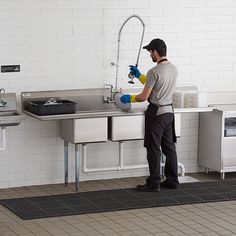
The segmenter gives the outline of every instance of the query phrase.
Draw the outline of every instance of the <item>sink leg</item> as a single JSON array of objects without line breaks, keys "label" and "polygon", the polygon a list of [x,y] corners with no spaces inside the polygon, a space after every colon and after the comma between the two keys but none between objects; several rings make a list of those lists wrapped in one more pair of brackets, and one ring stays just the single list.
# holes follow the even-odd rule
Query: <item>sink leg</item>
[{"label": "sink leg", "polygon": [[224,180],[225,178],[225,172],[222,172],[221,175],[221,180]]},{"label": "sink leg", "polygon": [[68,183],[68,146],[69,146],[68,142],[64,141],[64,183],[66,187]]},{"label": "sink leg", "polygon": [[75,183],[76,191],[80,190],[79,189],[79,171],[80,161],[79,154],[80,156],[79,149],[79,144],[75,144]]},{"label": "sink leg", "polygon": [[[161,164],[163,163],[164,164],[165,164],[165,161],[163,152],[161,151]],[[165,165],[161,165],[161,177],[163,178],[164,176],[164,166]]]}]

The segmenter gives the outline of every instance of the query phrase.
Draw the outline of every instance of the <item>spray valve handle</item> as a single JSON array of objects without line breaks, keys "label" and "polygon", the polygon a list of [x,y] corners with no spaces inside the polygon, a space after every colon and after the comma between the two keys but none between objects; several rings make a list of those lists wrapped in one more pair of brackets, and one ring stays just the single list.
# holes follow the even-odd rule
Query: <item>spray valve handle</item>
[{"label": "spray valve handle", "polygon": [[[135,77],[135,75],[131,73],[129,73],[128,76],[130,79],[128,82],[129,83],[134,84],[134,81],[133,81]],[[138,67],[138,64],[134,65],[137,67]]]},{"label": "spray valve handle", "polygon": [[129,72],[128,77],[131,79],[127,82],[133,84],[134,84],[134,81],[133,81],[135,77],[135,75],[134,75],[130,73]]}]

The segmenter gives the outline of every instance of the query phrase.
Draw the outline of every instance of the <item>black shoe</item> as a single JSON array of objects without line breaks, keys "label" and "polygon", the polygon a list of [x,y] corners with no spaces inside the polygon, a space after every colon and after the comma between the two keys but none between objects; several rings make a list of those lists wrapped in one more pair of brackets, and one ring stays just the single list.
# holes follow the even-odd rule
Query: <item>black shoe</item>
[{"label": "black shoe", "polygon": [[162,184],[160,184],[161,188],[178,189],[176,188],[178,188],[178,184],[176,183],[169,182],[166,180],[160,183]]},{"label": "black shoe", "polygon": [[157,186],[153,187],[149,186],[151,185],[145,184],[143,185],[137,185],[136,190],[142,192],[160,192],[160,186],[156,187]]}]

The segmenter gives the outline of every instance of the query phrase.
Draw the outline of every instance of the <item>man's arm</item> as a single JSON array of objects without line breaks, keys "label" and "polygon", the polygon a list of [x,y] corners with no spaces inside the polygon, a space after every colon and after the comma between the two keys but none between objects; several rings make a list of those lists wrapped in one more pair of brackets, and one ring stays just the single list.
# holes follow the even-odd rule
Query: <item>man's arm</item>
[{"label": "man's arm", "polygon": [[137,95],[132,95],[135,96],[135,101],[138,102],[142,102],[147,100],[151,93],[152,89],[152,87],[149,87],[145,85],[142,92],[141,93]]},{"label": "man's arm", "polygon": [[150,95],[151,91],[152,91],[152,87],[149,87],[145,85],[143,90],[140,94],[136,95],[125,94],[120,98],[121,102],[122,102],[126,104],[126,103],[135,102],[142,102],[147,100]]}]

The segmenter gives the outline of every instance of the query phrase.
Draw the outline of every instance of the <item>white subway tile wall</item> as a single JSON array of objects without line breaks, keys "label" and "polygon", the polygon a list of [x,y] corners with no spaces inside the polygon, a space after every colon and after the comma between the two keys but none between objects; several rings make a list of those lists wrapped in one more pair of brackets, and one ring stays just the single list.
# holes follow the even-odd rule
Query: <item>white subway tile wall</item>
[{"label": "white subway tile wall", "polygon": [[[1,73],[0,82],[0,87],[4,87],[7,92],[15,92],[19,96],[22,91],[41,90],[74,89],[102,87],[106,83],[115,83],[115,67],[111,67],[110,62],[116,62],[118,30],[126,18],[132,14],[138,14],[146,24],[146,31],[144,39],[144,44],[157,37],[163,38],[168,46],[168,57],[178,68],[179,72],[178,85],[197,85],[199,89],[214,90],[236,90],[236,0],[230,0],[118,0],[20,0],[1,0],[0,13],[0,65],[13,64],[21,64],[21,73]],[[0,188],[40,184],[63,183],[63,143],[59,135],[58,122],[41,122],[27,116],[20,126],[7,128],[7,149],[0,152]],[[198,113],[182,114],[182,130],[177,145],[179,160],[186,166],[186,172],[202,171],[197,162],[198,132]],[[132,86],[127,83],[128,65],[135,63],[142,29],[138,21],[134,19],[124,27],[121,39],[120,66],[118,78],[118,87],[127,87]],[[88,145],[88,159],[87,163],[89,168],[114,166],[118,164],[118,143],[105,143]],[[146,163],[145,151],[142,140],[124,143],[125,153],[125,163],[129,165]],[[144,175],[148,174],[148,169],[105,173],[81,173],[81,180],[102,179]],[[139,63],[140,70],[145,73],[150,67],[154,66],[147,51],[142,50]],[[69,181],[74,181],[74,148],[71,144],[69,148]],[[141,86],[137,82],[134,86]]]}]

